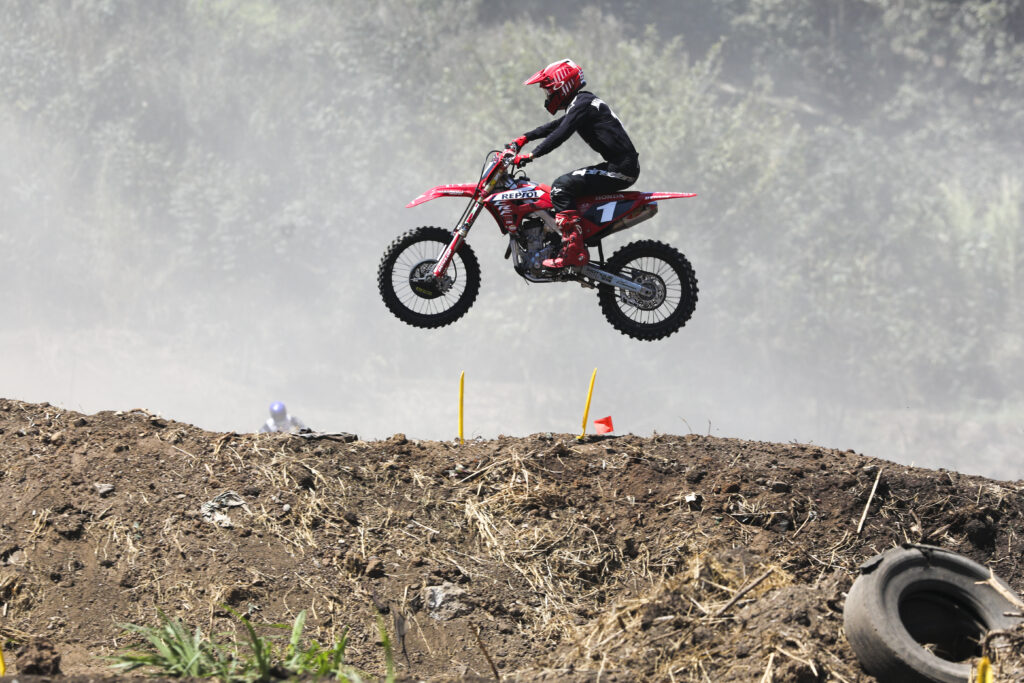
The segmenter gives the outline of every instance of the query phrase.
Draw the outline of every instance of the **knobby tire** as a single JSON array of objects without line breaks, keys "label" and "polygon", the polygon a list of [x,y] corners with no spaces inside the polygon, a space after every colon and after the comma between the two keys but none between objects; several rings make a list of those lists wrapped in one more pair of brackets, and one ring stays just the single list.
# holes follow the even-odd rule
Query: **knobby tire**
[{"label": "knobby tire", "polygon": [[667,337],[682,328],[692,315],[698,298],[698,287],[693,268],[685,256],[673,247],[653,240],[640,240],[626,245],[610,257],[604,266],[604,270],[632,279],[646,279],[658,284],[659,296],[647,301],[609,285],[599,284],[598,297],[603,314],[611,325],[625,335],[641,340],[651,341]]},{"label": "knobby tire", "polygon": [[429,267],[429,261],[437,259],[451,241],[453,232],[440,227],[424,226],[407,231],[394,240],[385,251],[378,268],[378,289],[387,308],[398,318],[409,325],[422,328],[439,328],[455,322],[469,310],[478,295],[481,279],[479,263],[469,244],[463,243],[454,256],[446,276],[450,281],[450,286],[445,292],[434,295],[418,293],[413,284],[414,272],[422,272]]}]

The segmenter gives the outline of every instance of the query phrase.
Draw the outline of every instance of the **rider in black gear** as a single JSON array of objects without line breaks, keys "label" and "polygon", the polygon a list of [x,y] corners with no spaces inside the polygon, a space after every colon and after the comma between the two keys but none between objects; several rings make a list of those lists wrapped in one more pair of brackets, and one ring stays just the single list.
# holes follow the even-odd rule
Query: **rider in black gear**
[{"label": "rider in black gear", "polygon": [[529,141],[544,139],[532,153],[516,155],[515,164],[524,164],[555,149],[576,132],[597,152],[604,158],[604,162],[564,174],[553,181],[550,195],[553,207],[556,211],[556,222],[562,231],[563,247],[557,258],[544,260],[545,267],[584,266],[589,260],[575,207],[577,197],[618,192],[632,185],[639,175],[638,154],[620,121],[608,105],[589,91],[581,90],[585,83],[581,69],[572,60],[563,60],[550,65],[527,80],[524,84],[538,83],[549,94],[544,104],[552,115],[560,109],[567,109],[563,116],[526,133],[507,145],[517,151]]},{"label": "rider in black gear", "polygon": [[574,208],[576,196],[612,193],[627,188],[635,182],[639,174],[638,154],[619,120],[606,103],[588,91],[579,91],[570,103],[564,116],[525,133],[526,141],[544,139],[532,152],[532,158],[540,157],[556,148],[576,132],[605,159],[603,163],[573,171],[561,176],[552,183],[551,199],[556,212]]}]

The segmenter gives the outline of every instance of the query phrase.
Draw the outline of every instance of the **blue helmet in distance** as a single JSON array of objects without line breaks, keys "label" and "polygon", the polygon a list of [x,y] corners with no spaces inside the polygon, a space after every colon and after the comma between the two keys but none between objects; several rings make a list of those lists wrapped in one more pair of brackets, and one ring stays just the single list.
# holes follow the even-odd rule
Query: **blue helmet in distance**
[{"label": "blue helmet in distance", "polygon": [[276,421],[282,421],[286,419],[288,413],[285,404],[281,402],[275,402],[270,405],[270,413],[272,418]]}]

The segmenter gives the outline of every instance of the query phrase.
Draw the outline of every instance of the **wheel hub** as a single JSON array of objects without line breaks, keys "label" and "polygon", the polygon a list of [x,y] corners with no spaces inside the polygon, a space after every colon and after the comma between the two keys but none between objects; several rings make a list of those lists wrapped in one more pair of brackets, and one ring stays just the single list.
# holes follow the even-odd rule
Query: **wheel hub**
[{"label": "wheel hub", "polygon": [[666,296],[666,287],[662,278],[655,274],[643,272],[635,275],[632,279],[637,284],[642,285],[642,292],[625,292],[622,297],[623,302],[642,310],[648,311],[656,309],[664,303]]},{"label": "wheel hub", "polygon": [[446,293],[452,287],[453,279],[447,275],[438,278],[433,275],[433,269],[436,264],[435,260],[423,260],[415,265],[410,272],[409,280],[411,288],[416,295],[425,299],[435,299]]}]

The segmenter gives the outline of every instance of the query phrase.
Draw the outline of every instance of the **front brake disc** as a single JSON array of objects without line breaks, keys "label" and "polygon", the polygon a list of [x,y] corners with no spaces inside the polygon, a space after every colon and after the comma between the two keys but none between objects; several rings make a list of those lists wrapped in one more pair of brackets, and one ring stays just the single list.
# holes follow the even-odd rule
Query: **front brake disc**
[{"label": "front brake disc", "polygon": [[432,299],[440,297],[450,289],[454,280],[447,274],[440,278],[434,277],[433,272],[436,261],[430,260],[424,260],[415,265],[410,272],[409,281],[412,289],[420,298]]}]

